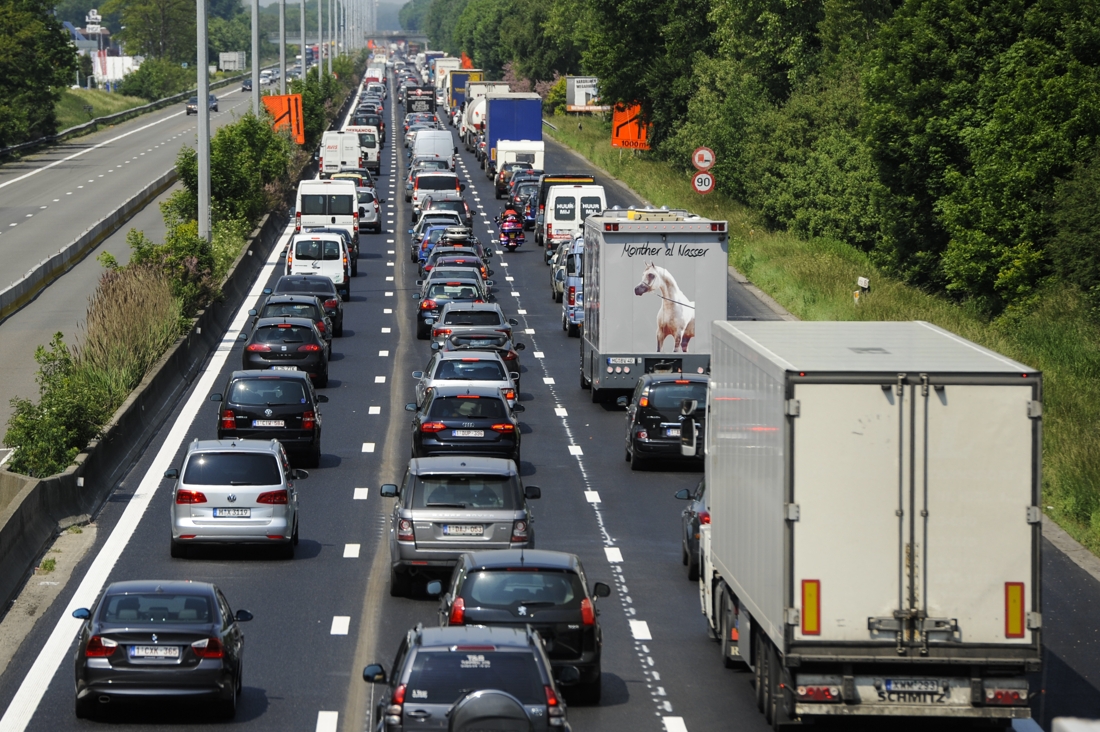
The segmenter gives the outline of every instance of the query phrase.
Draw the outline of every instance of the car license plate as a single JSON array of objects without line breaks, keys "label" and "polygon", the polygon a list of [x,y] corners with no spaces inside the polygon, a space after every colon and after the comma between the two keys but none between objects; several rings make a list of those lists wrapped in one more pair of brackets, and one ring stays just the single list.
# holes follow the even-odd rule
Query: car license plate
[{"label": "car license plate", "polygon": [[898,692],[933,693],[941,692],[944,686],[941,681],[934,679],[885,679],[885,687],[887,691]]},{"label": "car license plate", "polygon": [[481,525],[445,525],[443,527],[443,533],[447,536],[482,536],[484,533],[484,527]]},{"label": "car license plate", "polygon": [[477,438],[484,437],[484,430],[453,430],[451,434],[455,437],[475,437]]},{"label": "car license plate", "polygon": [[297,371],[298,370],[296,366],[288,365],[290,366],[284,365],[278,365],[272,366],[269,369],[274,370]]},{"label": "car license plate", "polygon": [[670,437],[681,437],[681,429],[678,427],[675,428],[666,428],[665,432],[665,436]]},{"label": "car license plate", "polygon": [[130,646],[129,650],[131,658],[151,658],[174,659],[179,658],[180,650],[179,646]]},{"label": "car license plate", "polygon": [[214,508],[213,513],[214,517],[225,517],[246,518],[250,518],[250,508]]},{"label": "car license plate", "polygon": [[254,427],[284,427],[284,420],[253,420],[252,425]]}]

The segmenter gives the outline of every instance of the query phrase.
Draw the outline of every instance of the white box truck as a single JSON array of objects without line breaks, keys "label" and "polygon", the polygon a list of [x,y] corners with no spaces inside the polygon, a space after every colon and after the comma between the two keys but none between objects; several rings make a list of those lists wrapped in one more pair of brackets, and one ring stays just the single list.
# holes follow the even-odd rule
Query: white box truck
[{"label": "white box truck", "polygon": [[466,104],[459,130],[461,138],[467,151],[471,151],[476,143],[476,136],[484,127],[484,119],[486,107],[485,96],[490,93],[506,93],[510,90],[507,82],[493,81],[473,81],[467,83]]},{"label": "white box truck", "polygon": [[[776,723],[834,716],[900,716],[1010,720],[1030,717],[1027,673],[1041,669],[1040,525],[1042,374],[926,322],[727,322],[710,325],[712,354],[704,444],[709,524],[700,534],[700,587],[703,609],[727,667],[743,661],[755,672],[758,706]],[[683,417],[684,453],[693,454],[698,431],[691,417]]]},{"label": "white box truck", "polygon": [[657,370],[705,373],[710,365],[710,333],[707,323],[726,316],[728,223],[699,217],[684,210],[610,209],[584,219],[584,318],[581,342],[581,388],[591,388],[593,402],[601,402],[607,391],[633,389],[639,376]]}]

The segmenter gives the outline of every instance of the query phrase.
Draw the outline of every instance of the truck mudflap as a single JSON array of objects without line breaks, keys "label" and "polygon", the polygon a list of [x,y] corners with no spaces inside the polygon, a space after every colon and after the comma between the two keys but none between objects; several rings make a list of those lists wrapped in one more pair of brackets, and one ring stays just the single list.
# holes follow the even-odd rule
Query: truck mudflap
[{"label": "truck mudflap", "polygon": [[1027,681],[1021,678],[997,678],[975,679],[960,677],[893,675],[844,677],[828,674],[795,674],[791,692],[795,716],[882,716],[982,718],[991,719],[1021,719],[1030,717]]}]

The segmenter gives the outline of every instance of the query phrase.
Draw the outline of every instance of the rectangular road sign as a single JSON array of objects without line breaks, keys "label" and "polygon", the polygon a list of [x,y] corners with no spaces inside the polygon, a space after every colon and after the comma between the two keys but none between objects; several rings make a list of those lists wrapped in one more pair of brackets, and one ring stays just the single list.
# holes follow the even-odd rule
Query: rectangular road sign
[{"label": "rectangular road sign", "polygon": [[650,126],[644,122],[640,105],[625,105],[619,104],[614,107],[612,129],[612,139],[611,143],[613,147],[638,150],[650,150],[648,139]]}]

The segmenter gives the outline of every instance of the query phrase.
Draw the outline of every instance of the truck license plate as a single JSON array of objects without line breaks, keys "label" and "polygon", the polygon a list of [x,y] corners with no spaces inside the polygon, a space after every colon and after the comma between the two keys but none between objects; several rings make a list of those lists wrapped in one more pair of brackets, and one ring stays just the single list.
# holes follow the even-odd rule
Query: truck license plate
[{"label": "truck license plate", "polygon": [[445,525],[443,527],[443,534],[449,536],[482,536],[485,528],[481,525]]},{"label": "truck license plate", "polygon": [[214,517],[225,517],[246,518],[250,518],[250,508],[214,508],[213,513]]},{"label": "truck license plate", "polygon": [[153,658],[174,659],[178,658],[180,654],[180,650],[178,646],[130,646],[130,656],[134,658]]},{"label": "truck license plate", "polygon": [[635,363],[634,357],[609,357],[606,362],[610,365],[631,365]]},{"label": "truck license plate", "polygon": [[898,692],[907,692],[930,693],[942,691],[943,685],[939,680],[931,679],[885,679],[885,687],[887,691]]}]

